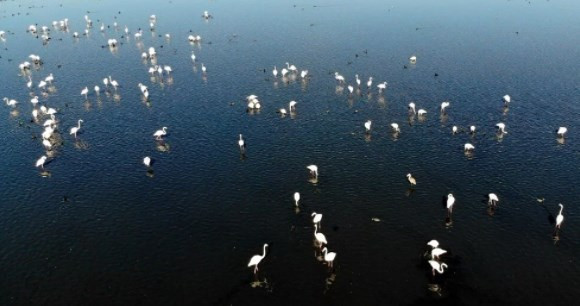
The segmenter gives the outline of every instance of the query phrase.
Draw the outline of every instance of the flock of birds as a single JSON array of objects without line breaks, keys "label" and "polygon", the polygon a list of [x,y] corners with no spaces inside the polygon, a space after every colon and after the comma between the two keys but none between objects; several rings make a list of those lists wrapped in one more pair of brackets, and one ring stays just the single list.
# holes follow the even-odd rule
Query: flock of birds
[{"label": "flock of birds", "polygon": [[[41,142],[46,153],[37,160],[35,165],[44,170],[52,151],[62,144],[59,128],[58,110],[39,103],[39,95],[48,96],[54,91],[55,76],[51,73],[34,85],[33,72],[44,63],[39,55],[31,54],[29,60],[19,64],[19,70],[27,82],[26,86],[30,91],[32,109],[32,120],[42,126]],[[322,253],[324,260],[331,269],[338,253],[327,250],[328,241],[325,235],[319,231],[322,214],[312,212],[311,216],[314,227],[313,240]],[[155,47],[151,47],[140,55],[143,60],[151,64],[148,73],[159,78],[170,78],[173,70],[171,66],[157,64],[158,56]],[[443,273],[448,266],[441,258],[447,251],[439,247],[439,241],[431,240],[426,244],[432,248],[426,257],[433,273]],[[306,79],[310,77],[309,70],[300,70],[294,65],[287,62],[280,72],[275,65],[272,71],[273,78],[292,76]],[[51,40],[51,28],[46,26],[29,25],[28,32],[39,37],[45,44]],[[252,267],[255,275],[258,271],[258,265],[266,257],[268,244],[264,244],[261,255],[254,255],[248,263],[248,267]],[[120,84],[109,75],[101,80],[106,91],[117,92]],[[422,108],[417,109],[415,102],[409,102],[408,107],[409,114],[421,118],[427,116],[428,111]],[[248,111],[261,109],[261,103],[255,94],[246,97]],[[102,91],[98,85],[94,85],[91,92],[88,85],[81,89],[80,95],[87,99],[90,94],[100,95]],[[68,19],[52,22],[52,30],[69,32]],[[347,84],[349,95],[353,95],[355,90],[360,91],[363,85],[358,73],[354,79],[354,84]],[[83,119],[77,119],[77,125],[70,127],[69,134],[76,139],[82,131]],[[83,35],[73,31],[72,37],[77,38],[89,34],[93,24],[89,16],[85,14],[86,28]],[[448,218],[451,219],[455,200],[455,196],[449,192],[446,203]],[[297,102],[293,100],[288,102],[288,109],[281,108],[277,111],[282,115],[296,112]],[[164,126],[151,135],[160,143],[167,135],[168,128]],[[564,206],[559,204],[560,209],[556,219],[555,233],[559,230],[564,220],[563,211]],[[494,193],[488,193],[488,205],[495,208],[500,198]],[[146,102],[149,98],[149,88],[140,82],[137,86]],[[338,72],[334,72],[334,79],[340,86],[347,85],[346,78]],[[312,178],[317,180],[319,174],[318,165],[307,165]],[[18,107],[19,101],[4,96],[3,100],[8,107],[14,108]],[[495,125],[499,136],[507,134],[505,122],[500,122]],[[240,133],[238,143],[241,154],[246,154],[246,142]],[[149,30],[154,31],[158,20],[154,14],[149,17]],[[115,38],[109,38],[106,44],[113,50],[121,45]],[[374,128],[371,119],[363,123],[365,133],[370,134]],[[388,82],[384,81],[375,85],[380,95],[387,89]],[[201,43],[201,36],[191,34],[186,39],[191,43]],[[144,156],[142,162],[150,170],[154,161],[150,156]],[[452,104],[448,101],[441,102],[439,111],[444,114]],[[558,138],[565,138],[567,131],[567,127],[559,127],[556,132]],[[393,122],[390,126],[394,134],[402,133],[399,123]],[[467,154],[475,150],[475,145],[465,142],[463,149]],[[411,186],[417,185],[417,180],[410,173],[405,176]],[[367,91],[373,90],[373,76],[366,81]],[[503,103],[507,106],[513,101],[509,95],[502,96]],[[299,207],[300,193],[294,192],[294,206]],[[141,39],[144,30],[140,29],[133,35],[136,40]],[[6,42],[6,32],[0,30],[0,39]],[[452,126],[452,134],[460,133],[458,126]],[[469,126],[469,133],[476,134],[476,126]],[[206,11],[201,16],[206,19],[214,18]],[[411,56],[409,60],[413,65],[417,62],[417,56]],[[100,27],[100,32],[105,32],[107,28],[103,22]],[[206,66],[202,62],[201,69],[204,75],[207,71]],[[191,59],[195,64],[197,58],[192,50]],[[125,26],[125,35],[129,35],[131,31]],[[115,20],[113,28],[119,27]],[[166,39],[170,38],[171,34],[165,34]]]}]

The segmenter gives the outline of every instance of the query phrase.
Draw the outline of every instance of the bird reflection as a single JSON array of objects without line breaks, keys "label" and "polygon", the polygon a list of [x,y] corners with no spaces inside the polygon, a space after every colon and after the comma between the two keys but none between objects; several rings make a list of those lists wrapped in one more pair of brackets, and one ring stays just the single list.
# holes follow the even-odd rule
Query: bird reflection
[{"label": "bird reflection", "polygon": [[415,189],[413,188],[408,188],[405,193],[406,196],[409,197],[415,192]]},{"label": "bird reflection", "polygon": [[257,274],[254,275],[254,279],[250,284],[250,286],[253,288],[258,288],[271,289],[271,288],[266,278],[265,278],[262,280],[260,280]]},{"label": "bird reflection", "polygon": [[559,137],[558,136],[557,141],[559,145],[564,145],[565,143],[565,138],[561,137]]},{"label": "bird reflection", "polygon": [[365,133],[364,137],[365,141],[365,142],[369,142],[371,141],[371,137],[372,137],[370,133]]},{"label": "bird reflection", "polygon": [[325,280],[325,288],[323,292],[325,294],[329,291],[334,283],[335,283],[336,279],[336,274],[334,269],[333,268],[331,272]]},{"label": "bird reflection", "polygon": [[75,144],[74,142],[74,147],[79,150],[87,150],[89,148],[89,144],[86,142],[80,139],[76,139]]},{"label": "bird reflection", "polygon": [[170,150],[170,145],[167,143],[163,141],[159,141],[156,146],[156,150],[160,152],[169,152]]},{"label": "bird reflection", "polygon": [[150,168],[151,169],[147,169],[146,173],[146,177],[147,176],[151,178],[155,177],[154,176],[154,170]]},{"label": "bird reflection", "polygon": [[51,176],[51,172],[46,170],[39,172],[39,175],[43,177],[49,177]]}]

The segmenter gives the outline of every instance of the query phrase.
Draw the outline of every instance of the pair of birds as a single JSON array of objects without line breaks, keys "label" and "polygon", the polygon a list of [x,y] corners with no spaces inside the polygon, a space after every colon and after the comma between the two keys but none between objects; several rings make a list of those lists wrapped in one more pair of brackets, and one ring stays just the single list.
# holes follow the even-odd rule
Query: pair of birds
[{"label": "pair of birds", "polygon": [[444,270],[444,268],[448,268],[447,264],[440,261],[440,256],[446,253],[447,253],[447,251],[441,248],[439,248],[439,242],[436,240],[432,240],[427,243],[432,248],[430,252],[430,258],[428,261],[432,269],[433,276],[434,276],[436,271],[440,274],[443,274]]}]

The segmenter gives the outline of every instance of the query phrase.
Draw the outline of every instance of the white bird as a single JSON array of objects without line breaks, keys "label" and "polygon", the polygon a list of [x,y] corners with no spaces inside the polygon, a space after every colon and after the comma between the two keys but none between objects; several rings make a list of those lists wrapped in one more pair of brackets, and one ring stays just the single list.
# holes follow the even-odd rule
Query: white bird
[{"label": "white bird", "polygon": [[94,88],[95,94],[98,95],[100,94],[100,87],[97,85],[95,85]]},{"label": "white bird", "polygon": [[52,146],[52,144],[49,140],[45,139],[43,139],[42,143],[46,150],[51,150]]},{"label": "white bird", "polygon": [[88,97],[88,87],[86,87],[82,89],[81,94],[82,95],[84,95],[86,100]]},{"label": "white bird", "polygon": [[266,247],[268,247],[268,244],[264,244],[263,249],[263,254],[261,255],[254,255],[250,260],[248,264],[248,267],[255,266],[254,271],[254,275],[258,270],[258,265],[263,259],[266,255]]},{"label": "white bird", "polygon": [[149,168],[151,165],[152,159],[148,156],[147,156],[143,158],[143,164],[147,167]]},{"label": "white bird", "polygon": [[419,109],[417,113],[419,116],[422,116],[426,114],[427,112],[427,111],[423,109]]},{"label": "white bird", "polygon": [[47,159],[47,156],[44,155],[42,156],[38,159],[36,163],[36,167],[40,167],[44,169],[44,165]]},{"label": "white bird", "polygon": [[367,88],[370,89],[372,85],[373,79],[373,77],[369,77],[369,80],[367,82]]},{"label": "white bird", "polygon": [[154,47],[149,47],[148,49],[148,53],[150,58],[154,58],[156,56],[156,52]]},{"label": "white bird", "polygon": [[467,142],[464,146],[464,151],[466,152],[473,151],[475,148],[472,144],[468,143]]},{"label": "white bird", "polygon": [[437,248],[439,246],[439,242],[436,240],[432,240],[428,242],[427,245],[431,246],[433,248]]},{"label": "white bird", "polygon": [[355,74],[355,79],[358,87],[360,88],[361,82],[361,81],[358,74]]},{"label": "white bird", "polygon": [[166,129],[167,131],[167,127],[162,127],[162,129],[161,130],[157,130],[153,135],[156,139],[157,140],[161,140],[161,137],[166,135],[167,134]]},{"label": "white bird", "polygon": [[38,88],[42,90],[44,90],[47,84],[48,83],[44,80],[41,80],[39,83]]},{"label": "white bird", "polygon": [[116,47],[118,43],[116,39],[108,39],[107,44],[108,42],[108,46],[112,48]]},{"label": "white bird", "polygon": [[310,166],[306,166],[308,167],[306,168],[310,170],[310,174],[317,178],[318,176],[318,167],[315,165],[308,165]]},{"label": "white bird", "polygon": [[560,206],[560,210],[558,215],[556,219],[556,228],[558,229],[560,228],[562,223],[564,219],[564,218],[563,214],[562,216],[563,204],[560,203],[559,206]]},{"label": "white bird", "polygon": [[109,80],[108,78],[104,78],[103,80],[103,84],[104,84],[106,88],[108,88]]},{"label": "white bird", "polygon": [[366,133],[369,133],[370,132],[372,123],[371,120],[369,120],[365,122],[364,124],[365,130],[366,128]]},{"label": "white bird", "polygon": [[18,103],[19,102],[14,99],[9,99],[5,97],[5,98],[2,99],[5,101],[6,105],[13,107],[15,107]]},{"label": "white bird", "polygon": [[302,79],[306,78],[307,74],[308,76],[308,70],[302,70],[300,74],[301,78],[304,78]]},{"label": "white bird", "polygon": [[112,80],[110,75],[109,77],[109,83],[113,86],[116,91],[117,89],[117,88],[119,85],[117,81],[116,80]]},{"label": "white bird", "polygon": [[297,102],[293,100],[289,102],[289,109],[291,112],[296,110],[295,104],[296,106]]},{"label": "white bird", "polygon": [[507,134],[507,132],[505,130],[505,124],[500,122],[501,123],[497,123],[496,126],[498,128],[498,132],[501,132],[503,134]]},{"label": "white bird", "polygon": [[241,151],[243,152],[245,148],[245,142],[242,136],[242,134],[239,134],[239,138],[238,143],[239,146]]},{"label": "white bird", "polygon": [[445,112],[445,109],[450,106],[450,102],[446,101],[445,101],[441,103],[441,112]]},{"label": "white bird", "polygon": [[294,195],[295,206],[297,207],[299,206],[300,194],[299,192],[295,192]]},{"label": "white bird", "polygon": [[202,71],[205,75],[207,69],[205,65],[202,63],[201,66]]},{"label": "white bird", "polygon": [[323,215],[321,214],[319,214],[315,212],[314,211],[311,215],[313,224],[320,224],[321,220]]},{"label": "white bird", "polygon": [[52,83],[53,80],[54,82],[54,77],[52,73],[50,73],[45,79],[46,82],[48,83]]},{"label": "white bird", "polygon": [[557,131],[557,135],[560,137],[564,137],[567,132],[567,128],[565,127],[559,127],[559,129]]},{"label": "white bird", "polygon": [[32,78],[29,76],[29,81],[27,83],[27,88],[31,89],[33,84]]},{"label": "white bird", "polygon": [[400,131],[399,125],[396,123],[391,123],[391,126],[395,133],[399,133]]},{"label": "white bird", "polygon": [[274,68],[272,72],[272,73],[275,79],[276,77],[277,79],[278,71],[275,65]]},{"label": "white bird", "polygon": [[471,127],[470,125],[470,133],[473,134],[476,132],[476,127],[472,125]]},{"label": "white bird", "polygon": [[196,59],[195,53],[194,55],[194,51],[192,51],[191,58],[194,63]]},{"label": "white bird", "polygon": [[446,253],[447,253],[447,251],[443,249],[436,247],[431,250],[431,258],[434,259],[439,259],[440,256]]},{"label": "white bird", "polygon": [[324,234],[317,232],[318,227],[316,223],[314,226],[315,228],[314,235],[316,240],[321,247],[322,247],[323,244],[328,244],[326,238]]},{"label": "white bird", "polygon": [[345,78],[337,72],[335,72],[335,78],[340,84],[341,82],[341,84],[345,82]]},{"label": "white bird", "polygon": [[494,193],[489,193],[488,196],[488,204],[491,205],[496,206],[499,201],[498,196]]},{"label": "white bird", "polygon": [[510,96],[506,94],[506,95],[503,96],[503,99],[504,103],[508,104],[509,103],[511,102],[511,98]]},{"label": "white bird", "polygon": [[379,84],[378,83],[377,87],[379,90],[379,92],[381,92],[386,89],[387,85],[387,82],[384,82]]},{"label": "white bird", "polygon": [[412,56],[409,58],[410,62],[414,64],[415,62],[416,64],[417,57],[413,55],[414,56]]},{"label": "white bird", "polygon": [[295,65],[291,65],[287,62],[285,63],[287,66],[287,68],[290,72],[295,73],[297,72],[297,67]]},{"label": "white bird", "polygon": [[285,114],[286,116],[287,112],[285,108],[280,108],[279,111],[280,114],[284,116]]},{"label": "white bird", "polygon": [[354,90],[354,87],[352,85],[348,85],[347,88],[350,94],[352,94]]},{"label": "white bird", "polygon": [[203,19],[204,17],[206,20],[211,18],[212,17],[209,13],[208,11],[204,11],[203,15]]},{"label": "white bird", "polygon": [[78,122],[78,126],[74,127],[73,126],[70,130],[70,135],[74,135],[75,137],[76,138],[77,138],[77,134],[81,127],[81,123],[85,121],[81,120],[83,119],[79,119]]},{"label": "white bird", "polygon": [[141,57],[143,60],[147,60],[149,57],[147,53],[148,52],[142,52]]},{"label": "white bird", "polygon": [[416,179],[413,177],[412,176],[409,172],[407,175],[406,175],[409,182],[412,186],[415,186],[416,184]]},{"label": "white bird", "polygon": [[129,30],[127,26],[126,25],[124,30],[126,35],[130,34],[129,33]]},{"label": "white bird", "polygon": [[452,213],[453,206],[455,202],[455,198],[454,198],[453,194],[449,193],[447,199],[446,206],[448,210],[449,213]]},{"label": "white bird", "polygon": [[173,71],[172,70],[171,66],[168,65],[164,65],[163,69],[164,69],[167,74],[169,74]]},{"label": "white bird", "polygon": [[429,264],[431,265],[433,275],[435,275],[435,271],[436,271],[440,274],[442,274],[444,272],[444,268],[448,268],[447,264],[443,263],[440,263],[434,260],[429,260]]},{"label": "white bird", "polygon": [[458,132],[458,127],[457,126],[453,126],[452,129],[452,133],[455,134]]},{"label": "white bird", "polygon": [[331,267],[333,266],[333,262],[336,257],[337,254],[334,252],[328,252],[327,248],[325,246],[322,251],[324,254],[324,259],[329,265],[329,267]]},{"label": "white bird", "polygon": [[281,76],[284,78],[288,72],[289,71],[285,68],[284,67],[281,71]]},{"label": "white bird", "polygon": [[408,106],[409,109],[413,111],[414,114],[416,114],[416,107],[414,102],[410,102]]}]

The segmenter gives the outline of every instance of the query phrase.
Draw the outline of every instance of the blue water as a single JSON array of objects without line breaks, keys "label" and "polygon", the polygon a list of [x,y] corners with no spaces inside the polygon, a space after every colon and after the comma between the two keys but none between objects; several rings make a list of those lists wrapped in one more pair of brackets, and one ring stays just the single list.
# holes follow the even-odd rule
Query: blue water
[{"label": "blue water", "polygon": [[[0,305],[43,304],[425,304],[442,302],[464,304],[572,304],[580,298],[580,212],[576,182],[580,177],[579,33],[580,6],[574,1],[306,1],[167,1],[147,3],[103,0],[99,1],[0,1],[0,31],[8,31],[0,45],[0,96],[20,101],[16,108],[0,106],[0,198]],[[46,152],[41,144],[42,122],[31,121],[30,97],[38,94],[42,105],[58,109],[60,139],[43,171],[33,165]],[[44,96],[38,88],[29,91],[18,65],[32,53],[40,55],[44,63],[30,72],[35,85],[51,72],[55,76],[53,91]],[[338,254],[332,270],[324,265],[313,242],[312,211],[324,214],[321,230],[329,241],[328,248]],[[428,240],[439,239],[449,270],[433,278],[423,255]],[[157,49],[157,63],[173,67],[172,77],[151,78],[140,54],[152,45]],[[373,75],[373,89],[351,95],[334,80],[334,71],[343,74],[350,85],[358,73],[364,82]],[[310,72],[308,80],[273,78],[271,70],[284,68],[286,61]],[[271,245],[256,277],[246,263],[266,242]],[[32,24],[51,26],[51,41],[46,44],[25,30]],[[457,198],[451,223],[446,222],[445,196],[451,192]],[[245,96],[257,94],[263,106],[259,112],[247,112]],[[429,112],[423,119],[408,116],[407,104],[412,101]],[[555,240],[553,224],[561,202],[565,221]],[[69,18],[69,33],[52,29],[51,21]],[[101,80],[111,75],[122,87],[105,92]],[[298,100],[296,112],[283,118],[276,110]],[[317,183],[310,181],[306,165],[317,164],[321,173]],[[500,198],[497,210],[488,209],[486,195],[494,191]],[[163,126],[169,127],[165,142],[156,142],[151,135]],[[80,91],[98,84],[103,90],[98,97],[91,91],[86,102]],[[67,132],[80,119],[85,120],[77,140]],[[149,86],[150,101],[143,101],[137,83]],[[242,157],[236,140],[243,133],[248,148]],[[156,160],[151,172],[140,163],[145,155]],[[203,36],[202,44],[190,44],[186,37],[193,33]],[[503,121],[509,134],[498,137],[494,126]],[[569,128],[564,140],[556,138],[555,130],[562,125]],[[86,12],[94,22],[87,38],[84,34]],[[411,172],[419,183],[412,190],[404,177]],[[301,209],[294,209],[293,192],[301,192]],[[122,43],[115,51],[105,46],[110,37]],[[452,102],[444,117],[439,115],[440,102]],[[462,151],[466,141],[477,147],[471,156]],[[149,15],[157,15],[156,31],[149,31]],[[375,85],[387,80],[387,90],[379,95]],[[365,135],[363,122],[373,121],[372,133]],[[132,35],[141,26],[144,38],[137,42]],[[510,94],[513,102],[505,109],[501,98]],[[395,121],[402,131],[395,136],[389,127]],[[207,22],[200,16],[207,9],[214,17]],[[463,132],[452,136],[451,126],[458,125]],[[466,132],[471,124],[478,128],[474,137]],[[408,63],[410,55],[417,55],[417,64]],[[193,50],[198,58],[194,64],[189,57]],[[111,27],[100,33],[101,22]],[[125,24],[132,33],[124,37]],[[201,62],[209,69],[203,76]]]}]

